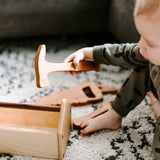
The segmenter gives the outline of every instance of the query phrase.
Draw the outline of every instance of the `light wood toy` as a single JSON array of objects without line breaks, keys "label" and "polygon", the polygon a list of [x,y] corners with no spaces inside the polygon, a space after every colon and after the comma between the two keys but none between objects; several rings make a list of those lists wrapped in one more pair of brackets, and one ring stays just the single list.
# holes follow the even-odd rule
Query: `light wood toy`
[{"label": "light wood toy", "polygon": [[114,94],[118,92],[118,89],[111,87],[105,86],[98,83],[96,83],[96,84],[103,94],[109,94],[107,93]]},{"label": "light wood toy", "polygon": [[[118,92],[118,89],[111,87],[105,86],[98,83],[95,83],[94,81],[95,85],[97,85],[99,89],[100,89],[103,94],[108,94],[109,93],[114,94]],[[84,83],[83,81],[83,85],[85,83],[91,83],[89,81],[85,81]],[[92,82],[92,83],[93,83],[93,82]]]},{"label": "light wood toy", "polygon": [[10,108],[15,109],[27,109],[32,110],[47,111],[60,111],[60,107],[58,106],[52,106],[42,105],[30,104],[16,103],[4,102],[0,102],[0,107]]},{"label": "light wood toy", "polygon": [[82,122],[84,122],[90,119],[92,119],[108,111],[109,109],[110,104],[112,101],[107,100],[102,103],[102,107],[87,115],[77,118],[73,120],[73,128],[78,130],[82,129],[80,126]]},{"label": "light wood toy", "polygon": [[61,101],[63,98],[67,99],[70,104],[72,105],[76,105],[85,104],[93,102],[97,102],[101,100],[103,96],[101,91],[96,84],[97,83],[91,82],[87,82],[83,83],[79,86],[69,89],[56,93],[53,93],[53,94],[38,98],[37,100],[36,98],[35,104],[42,105],[54,105],[52,106],[60,105]]},{"label": "light wood toy", "polygon": [[80,105],[89,103],[93,102],[97,102],[101,100],[102,100],[103,97],[102,92],[103,94],[112,93],[116,93],[118,90],[114,88],[106,86],[104,86],[100,84],[94,82],[86,81],[79,86],[56,93],[42,97],[36,99],[35,103],[39,105],[48,105],[59,106],[61,102],[61,99],[66,98],[72,106],[73,105]]},{"label": "light wood toy", "polygon": [[13,103],[0,103],[0,153],[7,153],[21,155],[31,156],[56,159],[62,160],[64,156],[68,140],[70,134],[71,118],[71,109],[69,104],[66,99],[62,99],[61,107],[46,106],[30,105],[19,104]]},{"label": "light wood toy", "polygon": [[100,71],[100,65],[92,61],[81,61],[79,64],[78,68],[75,69],[74,65],[71,61],[71,63],[55,63],[47,62],[45,59],[46,51],[46,47],[43,43],[43,45],[40,45],[37,51],[35,59],[35,67],[36,79],[36,83],[38,88],[43,88],[48,86],[49,85],[48,74],[52,72],[72,71],[89,71],[93,70],[96,71]]}]

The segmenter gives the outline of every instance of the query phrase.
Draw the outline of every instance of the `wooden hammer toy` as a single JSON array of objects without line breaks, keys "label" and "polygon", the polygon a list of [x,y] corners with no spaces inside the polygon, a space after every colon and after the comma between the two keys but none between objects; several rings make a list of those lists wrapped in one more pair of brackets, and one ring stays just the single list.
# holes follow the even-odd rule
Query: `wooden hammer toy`
[{"label": "wooden hammer toy", "polygon": [[99,70],[100,72],[100,65],[92,61],[86,60],[80,62],[78,68],[75,69],[73,62],[67,63],[55,63],[47,62],[45,59],[46,51],[46,47],[44,44],[42,46],[41,44],[38,48],[35,59],[35,66],[36,80],[36,84],[38,88],[41,88],[48,87],[49,83],[48,77],[47,77],[49,73],[54,72],[71,71],[89,71],[93,70],[98,72]]}]

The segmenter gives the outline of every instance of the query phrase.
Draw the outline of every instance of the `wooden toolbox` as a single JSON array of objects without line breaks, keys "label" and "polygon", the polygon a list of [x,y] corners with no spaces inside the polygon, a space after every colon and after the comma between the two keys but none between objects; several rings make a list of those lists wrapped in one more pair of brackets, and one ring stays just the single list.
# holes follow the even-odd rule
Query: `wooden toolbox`
[{"label": "wooden toolbox", "polygon": [[18,109],[21,107],[13,108],[5,105],[1,104],[0,111],[0,153],[7,153],[21,155],[40,157],[49,158],[63,159],[65,152],[68,140],[70,134],[71,118],[71,109],[70,105],[67,100],[63,99],[61,104],[60,111],[51,111],[40,109],[41,110],[25,109],[26,108],[25,104],[23,109]]}]

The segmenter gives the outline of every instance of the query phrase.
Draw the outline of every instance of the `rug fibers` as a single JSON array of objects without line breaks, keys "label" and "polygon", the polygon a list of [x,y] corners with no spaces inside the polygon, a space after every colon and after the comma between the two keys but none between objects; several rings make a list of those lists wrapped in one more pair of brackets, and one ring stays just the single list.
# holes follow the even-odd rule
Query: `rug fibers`
[{"label": "rug fibers", "polygon": [[[48,88],[40,89],[36,87],[34,65],[34,60],[37,48],[31,48],[24,46],[18,46],[12,45],[6,47],[0,51],[0,100],[6,102],[33,103],[39,97],[65,90],[79,85],[85,81],[93,81],[105,85],[119,89],[122,84],[129,74],[131,70],[127,70],[117,67],[101,65],[101,72],[87,72],[79,75],[71,76],[68,73],[62,72],[53,73],[49,75],[50,84]],[[155,117],[150,106],[149,98],[146,96],[144,100],[132,111],[123,119],[121,129],[114,131],[103,129],[94,133],[83,136],[76,130],[72,129],[68,143],[64,160],[151,160],[151,147],[155,123]],[[51,45],[47,51],[46,60],[53,62],[62,62],[66,56],[86,45],[84,44],[74,44],[56,45]],[[102,102],[80,106],[72,106],[72,119],[85,115],[101,107]],[[45,158],[31,157],[0,153],[0,160],[46,160]],[[113,100],[116,96],[109,94],[103,96],[103,100]]]}]

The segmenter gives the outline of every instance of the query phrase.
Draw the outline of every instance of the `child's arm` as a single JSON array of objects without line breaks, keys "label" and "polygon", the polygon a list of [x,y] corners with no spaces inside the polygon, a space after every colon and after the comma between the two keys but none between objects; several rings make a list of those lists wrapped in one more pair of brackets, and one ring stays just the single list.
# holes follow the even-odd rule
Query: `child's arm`
[{"label": "child's arm", "polygon": [[124,68],[136,68],[143,67],[147,65],[148,65],[148,61],[143,58],[139,51],[139,49],[137,43],[133,43],[115,44],[109,44],[109,43],[107,44],[96,46],[93,47],[93,58],[95,62],[104,64],[109,65],[120,66]]},{"label": "child's arm", "polygon": [[76,68],[78,66],[79,62],[79,61],[83,60],[88,59],[92,60],[98,63],[103,63],[107,65],[122,66],[120,67],[129,68],[135,68],[148,65],[148,61],[147,61],[140,55],[139,50],[139,49],[136,43],[132,43],[132,44],[127,43],[125,44],[106,44],[98,46],[90,47],[83,48],[75,52],[67,57],[64,61],[65,62],[73,62]]}]

